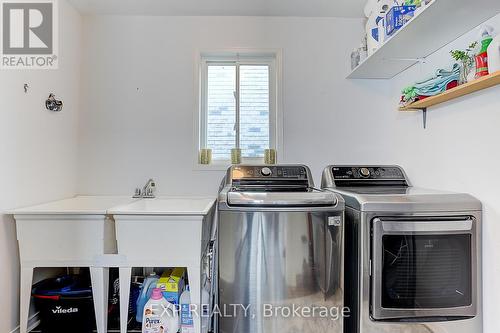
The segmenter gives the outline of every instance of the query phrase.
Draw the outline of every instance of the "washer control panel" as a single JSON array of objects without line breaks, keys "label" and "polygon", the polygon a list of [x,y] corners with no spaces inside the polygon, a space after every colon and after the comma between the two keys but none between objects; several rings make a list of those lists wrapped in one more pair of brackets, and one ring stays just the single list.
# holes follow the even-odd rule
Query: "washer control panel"
[{"label": "washer control panel", "polygon": [[371,180],[406,180],[404,173],[400,167],[394,166],[333,166],[331,170],[334,180],[364,180],[362,179]]},{"label": "washer control panel", "polygon": [[250,166],[246,165],[244,166],[236,166],[232,167],[232,179],[256,178],[260,179],[265,178],[281,178],[288,179],[307,180],[308,174],[304,166]]}]

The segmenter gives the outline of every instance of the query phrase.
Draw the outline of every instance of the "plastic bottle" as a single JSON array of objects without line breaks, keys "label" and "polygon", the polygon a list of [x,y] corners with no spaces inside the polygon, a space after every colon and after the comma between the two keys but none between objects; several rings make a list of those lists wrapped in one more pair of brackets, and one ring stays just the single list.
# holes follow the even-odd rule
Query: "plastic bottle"
[{"label": "plastic bottle", "polygon": [[179,303],[180,303],[180,319],[181,333],[195,333],[193,318],[191,308],[190,288],[187,286],[185,291],[181,295]]},{"label": "plastic bottle", "polygon": [[167,301],[163,296],[163,291],[159,288],[154,288],[151,297],[144,307],[143,312],[142,333],[177,333],[179,328],[179,320],[175,306]]},{"label": "plastic bottle", "polygon": [[143,322],[143,310],[145,305],[151,297],[153,289],[157,287],[156,286],[159,276],[153,272],[144,280],[136,305],[137,305],[136,318],[136,322]]},{"label": "plastic bottle", "polygon": [[356,68],[359,65],[360,61],[360,55],[358,47],[351,52],[351,68],[352,70]]},{"label": "plastic bottle", "polygon": [[394,0],[379,0],[374,3],[372,1],[370,6],[367,6],[366,13],[370,14],[365,27],[367,38],[367,52],[369,56],[375,52],[385,41],[385,17],[387,13],[390,9],[398,4],[398,2]]},{"label": "plastic bottle", "polygon": [[493,29],[488,26],[484,26],[481,30],[481,46],[480,50],[476,56],[476,79],[485,76],[489,74],[488,65],[488,48],[494,38],[491,37]]},{"label": "plastic bottle", "polygon": [[365,27],[367,38],[367,49],[368,55],[372,54],[377,50],[379,46],[378,41],[378,23],[376,20],[378,17],[377,13],[373,12],[372,13],[368,19]]},{"label": "plastic bottle", "polygon": [[368,56],[367,49],[366,38],[364,38],[358,49],[359,51],[359,62],[362,63]]},{"label": "plastic bottle", "polygon": [[500,71],[500,32],[493,40],[490,44],[487,50],[488,62],[488,69],[489,73],[493,73],[499,71]]}]

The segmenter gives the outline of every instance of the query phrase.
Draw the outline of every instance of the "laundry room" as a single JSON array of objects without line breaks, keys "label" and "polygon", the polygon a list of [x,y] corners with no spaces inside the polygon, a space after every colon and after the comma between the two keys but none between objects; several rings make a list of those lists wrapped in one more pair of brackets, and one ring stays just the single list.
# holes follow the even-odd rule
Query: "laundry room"
[{"label": "laundry room", "polygon": [[500,178],[496,178],[500,161],[500,2],[496,0],[211,0],[0,0],[0,281],[1,291],[0,333],[136,333],[496,333],[499,325],[500,225]]}]

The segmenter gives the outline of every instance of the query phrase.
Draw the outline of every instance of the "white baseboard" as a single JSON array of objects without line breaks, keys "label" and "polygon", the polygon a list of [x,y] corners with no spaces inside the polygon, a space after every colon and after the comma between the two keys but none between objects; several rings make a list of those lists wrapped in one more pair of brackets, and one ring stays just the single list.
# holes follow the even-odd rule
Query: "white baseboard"
[{"label": "white baseboard", "polygon": [[[38,326],[40,323],[39,313],[37,312],[28,319],[28,332],[29,332]],[[11,333],[20,333],[20,328],[19,326],[10,332]]]}]

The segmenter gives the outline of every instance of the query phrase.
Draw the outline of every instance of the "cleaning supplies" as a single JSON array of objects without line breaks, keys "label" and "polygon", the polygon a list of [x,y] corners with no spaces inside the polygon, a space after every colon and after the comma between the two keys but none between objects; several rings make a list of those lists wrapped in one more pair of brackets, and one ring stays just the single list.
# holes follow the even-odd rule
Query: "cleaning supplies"
[{"label": "cleaning supplies", "polygon": [[488,26],[483,26],[481,29],[481,47],[478,53],[475,58],[476,60],[476,79],[485,76],[489,74],[488,65],[488,55],[487,51],[489,46],[493,40],[492,36],[493,29]]},{"label": "cleaning supplies", "polygon": [[398,5],[398,2],[395,0],[379,0],[375,1],[370,1],[365,8],[366,9],[365,14],[369,13],[367,22],[365,27],[367,35],[368,56],[374,53],[385,41],[385,17],[387,12],[393,7]]},{"label": "cleaning supplies", "polygon": [[368,57],[367,48],[367,38],[365,35],[362,39],[361,43],[359,47],[360,63],[361,63]]},{"label": "cleaning supplies", "polygon": [[182,267],[178,267],[173,270],[170,274],[164,273],[157,283],[156,286],[162,290],[166,300],[175,305],[179,305],[179,299],[183,290],[184,290],[186,275],[186,269]]},{"label": "cleaning supplies", "polygon": [[145,305],[150,298],[153,290],[155,288],[159,278],[160,277],[153,272],[147,277],[145,279],[142,285],[140,293],[137,301],[136,322],[142,322],[143,318],[143,310]]},{"label": "cleaning supplies", "polygon": [[378,21],[376,20],[381,19],[381,18],[375,10],[373,10],[368,17],[365,28],[366,32],[367,40],[367,47],[368,55],[372,54],[377,50],[379,46],[378,37]]},{"label": "cleaning supplies", "polygon": [[386,17],[385,12],[380,12],[380,15],[382,15],[382,18],[378,20],[377,26],[378,32],[378,48],[380,48],[385,43],[386,37],[385,29],[386,25]]},{"label": "cleaning supplies", "polygon": [[356,68],[359,65],[360,61],[360,57],[359,48],[355,48],[351,53],[351,68],[352,70]]},{"label": "cleaning supplies", "polygon": [[382,19],[379,13],[378,4],[379,0],[369,0],[364,9],[367,20],[365,28],[367,39],[367,47],[368,55],[370,55],[378,49],[379,45],[378,24],[378,20]]},{"label": "cleaning supplies", "polygon": [[393,6],[389,11],[386,16],[385,23],[386,21],[386,32],[385,30],[387,36],[391,36],[400,29],[413,18],[417,6],[413,5],[408,6]]},{"label": "cleaning supplies", "polygon": [[167,301],[163,296],[162,290],[158,288],[154,288],[152,292],[151,297],[144,307],[143,312],[142,333],[177,333],[179,326],[179,320],[175,306]]},{"label": "cleaning supplies", "polygon": [[500,71],[500,32],[492,41],[489,46],[487,50],[488,62],[488,69],[489,73],[493,73],[499,71]]},{"label": "cleaning supplies", "polygon": [[190,289],[188,285],[185,290],[182,294],[179,301],[180,305],[180,319],[181,333],[195,333],[193,318],[193,313],[191,310],[191,306]]}]

